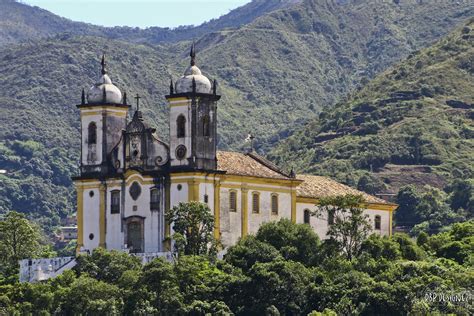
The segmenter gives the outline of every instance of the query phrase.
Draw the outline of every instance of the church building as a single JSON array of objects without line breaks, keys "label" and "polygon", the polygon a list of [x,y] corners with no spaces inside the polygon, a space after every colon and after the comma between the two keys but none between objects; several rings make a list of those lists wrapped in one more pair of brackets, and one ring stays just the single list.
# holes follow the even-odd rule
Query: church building
[{"label": "church building", "polygon": [[253,151],[243,152],[217,151],[218,94],[216,81],[211,82],[195,64],[195,49],[193,44],[190,55],[190,65],[175,83],[171,82],[166,98],[169,108],[169,142],[164,142],[148,124],[137,106],[132,118],[128,119],[129,107],[126,95],[113,83],[107,72],[104,57],[102,61],[102,73],[98,81],[87,93],[83,91],[82,102],[79,106],[81,122],[81,144],[80,175],[73,179],[77,192],[78,252],[90,251],[98,247],[127,251],[131,253],[159,253],[171,250],[165,241],[173,229],[165,221],[164,212],[181,202],[198,201],[207,204],[214,215],[215,223],[214,234],[225,247],[235,244],[242,236],[256,233],[260,225],[266,222],[287,218],[296,223],[307,223],[324,240],[331,218],[321,219],[311,216],[311,211],[317,208],[318,198],[348,194],[362,194],[366,200],[366,211],[374,231],[384,235],[390,235],[392,228],[392,214],[396,206],[376,197],[363,193],[325,177],[308,175],[297,175],[292,172],[286,172]]}]

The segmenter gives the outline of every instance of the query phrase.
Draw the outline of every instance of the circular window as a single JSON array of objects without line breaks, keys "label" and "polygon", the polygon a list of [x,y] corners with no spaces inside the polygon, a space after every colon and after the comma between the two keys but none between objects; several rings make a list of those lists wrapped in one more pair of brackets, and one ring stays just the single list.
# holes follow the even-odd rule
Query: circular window
[{"label": "circular window", "polygon": [[90,233],[92,234],[89,234],[89,239],[92,240],[94,239],[94,234]]},{"label": "circular window", "polygon": [[137,200],[141,193],[141,188],[138,182],[133,182],[130,188],[129,192],[133,200]]},{"label": "circular window", "polygon": [[92,197],[94,196],[94,191],[90,190],[92,191],[89,191],[89,196]]},{"label": "circular window", "polygon": [[182,187],[181,183],[180,185],[179,183],[177,186],[178,191],[181,191]]},{"label": "circular window", "polygon": [[120,162],[118,159],[115,163],[115,168],[118,169],[120,168]]},{"label": "circular window", "polygon": [[183,145],[179,145],[176,149],[176,158],[180,160],[184,159],[186,155],[186,151],[187,151],[185,146]]}]

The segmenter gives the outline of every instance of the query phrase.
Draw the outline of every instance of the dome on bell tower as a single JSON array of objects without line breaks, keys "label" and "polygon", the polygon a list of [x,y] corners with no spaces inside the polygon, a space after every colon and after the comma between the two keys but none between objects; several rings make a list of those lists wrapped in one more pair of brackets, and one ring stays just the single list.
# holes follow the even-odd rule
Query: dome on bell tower
[{"label": "dome on bell tower", "polygon": [[122,94],[119,88],[113,84],[110,78],[107,73],[105,61],[105,56],[103,54],[101,64],[102,68],[101,72],[102,74],[99,79],[89,90],[87,94],[87,100],[88,104],[122,104]]},{"label": "dome on bell tower", "polygon": [[195,92],[199,93],[212,94],[212,86],[210,80],[206,76],[202,75],[201,71],[195,64],[195,45],[193,41],[190,53],[191,63],[184,73],[184,75],[176,81],[175,92],[179,94],[180,93],[184,93]]}]

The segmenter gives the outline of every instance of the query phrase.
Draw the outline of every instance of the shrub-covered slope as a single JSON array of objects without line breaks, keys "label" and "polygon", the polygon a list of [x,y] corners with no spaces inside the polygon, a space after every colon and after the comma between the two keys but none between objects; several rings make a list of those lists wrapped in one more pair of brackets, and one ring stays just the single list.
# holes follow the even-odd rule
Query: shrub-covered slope
[{"label": "shrub-covered slope", "polygon": [[300,170],[308,170],[313,173],[334,176],[355,186],[360,175],[369,172],[385,182],[388,191],[395,192],[402,184],[413,183],[421,186],[428,184],[442,188],[448,180],[456,178],[472,178],[474,171],[474,19],[430,47],[412,54],[406,60],[384,72],[345,102],[324,110],[318,117],[273,150],[272,157],[276,160],[294,165]]}]

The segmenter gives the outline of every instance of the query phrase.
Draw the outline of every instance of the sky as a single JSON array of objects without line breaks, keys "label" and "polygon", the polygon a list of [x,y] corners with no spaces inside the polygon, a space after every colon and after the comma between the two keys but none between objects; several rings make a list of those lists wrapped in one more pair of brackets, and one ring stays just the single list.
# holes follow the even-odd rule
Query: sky
[{"label": "sky", "polygon": [[213,18],[217,18],[227,13],[231,10],[250,2],[252,0],[21,0],[20,2],[39,7],[47,10],[57,15],[76,21],[86,22],[98,25],[107,26],[124,26],[139,27],[143,28],[152,26],[169,27],[176,27],[180,25],[198,25]]}]

